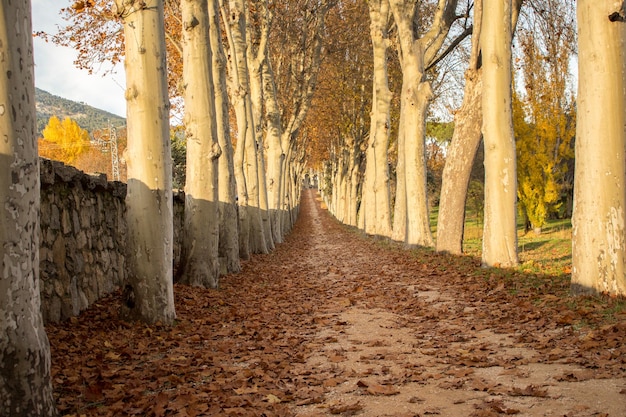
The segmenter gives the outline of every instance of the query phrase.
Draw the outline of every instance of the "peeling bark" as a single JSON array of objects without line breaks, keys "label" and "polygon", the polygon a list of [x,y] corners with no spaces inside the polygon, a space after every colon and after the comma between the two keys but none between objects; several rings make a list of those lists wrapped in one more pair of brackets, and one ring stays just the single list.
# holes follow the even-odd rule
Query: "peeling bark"
[{"label": "peeling bark", "polygon": [[484,0],[483,23],[481,38],[483,57],[483,133],[485,148],[485,199],[482,262],[485,266],[511,267],[518,265],[517,248],[516,211],[517,187],[515,144],[512,123],[511,92],[511,20],[512,12],[511,1],[493,0]]},{"label": "peeling bark", "polygon": [[577,104],[578,108],[576,145],[572,242],[572,289],[574,293],[608,293],[612,295],[626,295],[626,250],[625,227],[626,189],[626,51],[626,27],[622,21],[609,19],[612,14],[623,10],[615,10],[617,2],[606,0],[599,1],[579,0],[577,6],[579,50],[579,80]]},{"label": "peeling bark", "polygon": [[374,73],[373,80],[373,93],[371,117],[370,137],[366,152],[366,164],[360,217],[361,227],[368,234],[384,236],[391,236],[391,214],[388,161],[388,152],[390,129],[390,120],[391,94],[388,84],[387,63],[387,55],[388,39],[387,26],[389,18],[389,7],[388,0],[368,1],[370,20],[370,31],[372,40]]},{"label": "peeling bark", "polygon": [[212,62],[212,53],[209,38],[209,27],[208,4],[207,0],[181,0],[183,31],[183,82],[185,106],[185,125],[187,140],[185,199],[185,213],[181,260],[182,264],[180,282],[191,285],[214,288],[218,288],[220,271],[218,257],[219,230],[218,221],[218,159],[221,155],[221,150],[218,144]]},{"label": "peeling bark", "polygon": [[40,310],[39,265],[39,213],[40,209],[38,153],[35,126],[36,115],[35,106],[31,11],[30,1],[2,1],[0,8],[0,78],[0,145],[0,255],[3,267],[0,273],[0,416],[57,416],[53,398],[50,371],[50,349]]},{"label": "peeling bark", "polygon": [[238,217],[236,202],[236,188],[229,116],[229,107],[226,78],[226,60],[223,49],[218,0],[208,0],[209,24],[209,35],[212,54],[212,65],[215,101],[217,138],[222,154],[218,160],[219,240],[218,252],[222,266],[222,271],[236,273],[240,271]]},{"label": "peeling bark", "polygon": [[133,41],[125,42],[125,54],[128,146],[126,159],[128,168],[128,180],[126,201],[128,229],[128,248],[129,284],[135,301],[127,313],[129,317],[150,323],[172,324],[176,317],[173,292],[173,234],[172,173],[169,130],[169,103],[167,85],[163,7],[163,0],[132,1],[116,0],[117,12],[123,21],[125,38]]}]

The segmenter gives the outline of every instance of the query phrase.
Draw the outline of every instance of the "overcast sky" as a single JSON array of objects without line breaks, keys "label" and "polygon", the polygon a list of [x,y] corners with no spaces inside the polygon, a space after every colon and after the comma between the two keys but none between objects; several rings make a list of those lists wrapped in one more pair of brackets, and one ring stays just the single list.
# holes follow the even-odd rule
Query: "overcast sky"
[{"label": "overcast sky", "polygon": [[[94,107],[125,117],[126,107],[124,96],[125,82],[123,66],[118,64],[115,74],[103,77],[101,72],[90,76],[87,71],[78,69],[72,64],[77,54],[70,48],[58,47],[51,43],[46,43],[41,38],[34,37],[35,83],[36,87],[58,96],[72,100],[85,103]],[[56,27],[65,23],[59,16],[59,10],[72,3],[72,0],[32,0],[33,31],[45,31],[49,33],[56,33]]]}]

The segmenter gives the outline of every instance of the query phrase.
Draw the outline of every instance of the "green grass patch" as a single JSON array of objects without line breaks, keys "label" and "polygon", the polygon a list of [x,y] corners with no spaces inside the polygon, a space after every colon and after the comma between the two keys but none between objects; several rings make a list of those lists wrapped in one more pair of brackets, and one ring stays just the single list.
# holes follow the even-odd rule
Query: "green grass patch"
[{"label": "green grass patch", "polygon": [[[571,223],[570,219],[549,220],[547,225],[542,230],[540,234],[530,231],[526,233],[522,224],[518,224],[518,252],[520,264],[518,270],[526,273],[551,275],[555,276],[571,273]],[[481,217],[469,212],[466,219],[463,247],[464,253],[473,256],[480,257],[482,252],[482,241],[483,223]]]}]

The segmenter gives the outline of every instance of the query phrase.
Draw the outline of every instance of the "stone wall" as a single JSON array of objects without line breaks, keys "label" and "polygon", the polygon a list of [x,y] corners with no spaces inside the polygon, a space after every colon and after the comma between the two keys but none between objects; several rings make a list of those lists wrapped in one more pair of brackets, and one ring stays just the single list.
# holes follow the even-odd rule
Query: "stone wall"
[{"label": "stone wall", "polygon": [[[40,284],[43,317],[46,322],[58,322],[78,314],[101,297],[120,287],[127,279],[125,246],[127,231],[125,209],[126,184],[118,182],[108,182],[105,175],[89,175],[60,162],[41,159]],[[184,206],[184,196],[176,194],[174,198],[174,221],[175,241],[179,243]],[[174,253],[176,266],[181,247],[175,242]]]}]

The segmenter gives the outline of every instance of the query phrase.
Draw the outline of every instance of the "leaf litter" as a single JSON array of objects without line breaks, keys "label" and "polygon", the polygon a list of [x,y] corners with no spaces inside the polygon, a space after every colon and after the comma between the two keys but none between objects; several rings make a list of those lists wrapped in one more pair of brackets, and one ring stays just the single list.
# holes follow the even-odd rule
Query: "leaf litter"
[{"label": "leaf litter", "polygon": [[605,298],[572,298],[567,294],[568,283],[563,277],[529,276],[514,271],[480,268],[479,259],[438,254],[424,249],[408,250],[397,244],[369,237],[338,223],[322,209],[312,190],[304,190],[300,217],[289,237],[270,254],[257,255],[246,261],[240,274],[223,277],[219,291],[175,285],[177,320],[173,327],[124,322],[117,314],[122,301],[119,292],[106,297],[76,318],[46,327],[51,345],[54,394],[62,416],[428,416],[626,416],[626,316],[619,307],[624,300]]}]

